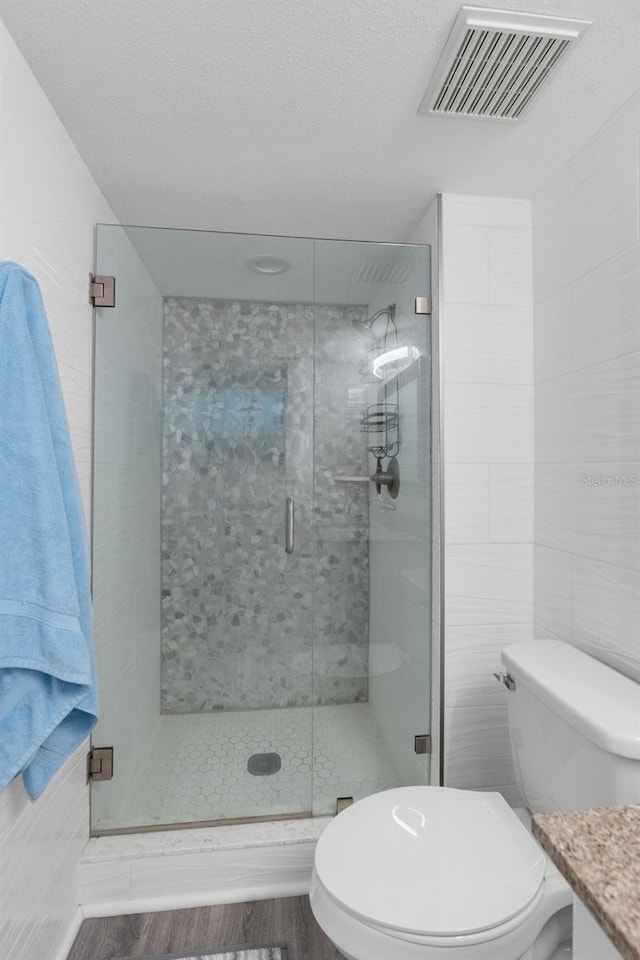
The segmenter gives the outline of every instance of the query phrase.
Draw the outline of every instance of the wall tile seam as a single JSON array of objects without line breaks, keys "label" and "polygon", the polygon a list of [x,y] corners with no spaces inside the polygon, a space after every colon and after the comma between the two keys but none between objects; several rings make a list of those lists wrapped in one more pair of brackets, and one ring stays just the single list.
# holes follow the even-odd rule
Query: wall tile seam
[{"label": "wall tile seam", "polygon": [[[547,401],[545,407],[574,402],[579,399],[574,390],[570,392],[565,391],[566,386],[582,374],[589,374],[609,363],[616,363],[621,360],[632,359],[637,356],[640,366],[640,350],[635,350],[630,353],[622,353],[617,357],[585,367],[580,367],[567,373],[562,373],[556,377],[548,377],[543,380],[538,380],[532,385],[536,388],[535,403],[535,410],[536,422],[538,417],[546,415],[538,409],[543,401],[538,392],[551,387],[555,384],[558,391],[563,390],[561,395],[556,394]],[[637,390],[633,390],[634,378],[630,378],[624,382],[629,384],[632,389],[621,387],[618,392],[622,396],[633,397]],[[607,378],[602,377],[602,385],[620,386],[620,378],[613,377]],[[543,463],[546,461],[536,458],[536,463]],[[584,387],[584,380],[582,385],[578,384],[577,388]],[[565,461],[579,463],[580,461]],[[640,317],[637,321],[640,325]]]},{"label": "wall tile seam", "polygon": [[591,466],[609,466],[614,467],[621,466],[638,467],[640,462],[637,458],[625,459],[615,459],[609,458],[602,460],[593,459],[569,460],[546,460],[539,458],[535,461],[535,467],[539,466],[564,468],[574,466],[582,467]]},{"label": "wall tile seam", "polygon": [[[536,543],[535,546],[544,548],[546,550],[556,553],[568,556],[577,556],[583,559],[587,559],[578,554],[573,554],[563,548],[544,544]],[[612,565],[607,561],[600,561],[603,565],[610,566],[616,566]]]},{"label": "wall tile seam", "polygon": [[[531,199],[532,209],[532,226],[534,230],[571,195],[581,188],[588,179],[603,166],[620,147],[634,138],[640,128],[640,120],[636,109],[633,113],[634,102],[640,97],[640,87],[619,106],[605,123],[595,131],[591,138],[556,171],[549,180],[538,189]],[[554,191],[564,179],[565,184],[571,179],[572,190],[563,190],[560,200],[542,217],[537,217],[536,210],[540,205],[545,203],[547,194]],[[595,166],[588,162],[588,157],[599,153],[603,145],[607,145],[608,149],[605,160]],[[635,133],[630,133],[626,130],[612,140],[610,134],[619,125],[628,123],[630,127],[635,127]],[[568,175],[574,169],[580,171],[581,166],[584,172],[581,177],[572,179]],[[629,117],[624,116],[628,111]]]},{"label": "wall tile seam", "polygon": [[[485,632],[487,629],[522,626],[529,626],[532,621],[532,617],[527,616],[526,618],[522,618],[496,621],[473,621],[461,623],[449,622],[444,630],[448,634],[449,630],[473,630],[478,629]],[[455,603],[451,606],[457,606]]]},{"label": "wall tile seam", "polygon": [[[479,210],[483,209],[483,215],[487,214],[494,218],[497,210],[499,215],[504,214],[506,208],[515,207],[524,210],[530,209],[530,198],[524,197],[501,197],[490,194],[460,193],[447,192],[443,196],[447,207],[446,216],[451,218],[451,208],[458,209],[462,206],[473,207],[477,216],[481,216]],[[478,220],[473,220],[470,225],[476,225]],[[465,226],[468,221],[464,220]]]},{"label": "wall tile seam", "polygon": [[481,711],[479,717],[482,721],[482,739],[473,733],[469,734],[473,729],[473,709],[457,707],[461,714],[465,737],[448,744],[450,760],[448,785],[454,785],[467,789],[497,792],[504,788],[505,781],[512,773],[511,753],[508,744],[508,733],[506,717],[506,707],[499,709],[504,716],[495,718]]},{"label": "wall tile seam", "polygon": [[637,195],[639,199],[636,224],[636,234],[638,239],[640,240],[640,128],[636,138],[636,155],[637,177]]},{"label": "wall tile seam", "polygon": [[483,546],[531,546],[534,542],[533,536],[526,539],[521,538],[512,540],[506,540],[502,539],[498,540],[488,539],[470,540],[466,541],[454,540],[447,541],[446,546],[459,548],[466,547],[477,548]]},{"label": "wall tile seam", "polygon": [[[522,557],[522,548],[529,547],[533,544],[533,532],[531,536],[524,540],[521,535],[518,540],[494,540],[488,539],[484,536],[475,540],[471,539],[461,540],[451,539],[446,542],[446,546],[454,549],[454,562],[459,566],[460,560],[456,553],[462,550],[466,550],[470,552],[476,551],[480,548],[509,548],[513,549],[518,548]],[[488,516],[481,517],[482,527],[486,530],[488,526]],[[527,524],[533,531],[533,511],[531,511],[530,519]]]},{"label": "wall tile seam", "polygon": [[[576,194],[581,187],[592,177],[602,170],[615,154],[613,150],[600,165],[592,170],[585,178],[582,183],[569,192],[564,194],[561,200],[552,207],[544,216],[539,219],[534,219],[532,230],[534,236],[539,230],[549,227],[549,221],[556,217],[561,220],[568,219],[564,213],[563,208],[567,201]],[[620,147],[628,146],[635,142],[637,151],[637,146],[638,136],[635,135],[628,138],[626,144],[621,144]],[[636,232],[636,240],[638,237],[638,231],[640,228],[637,223]]]},{"label": "wall tile seam", "polygon": [[534,618],[534,634],[540,633],[542,638],[550,638],[568,641],[570,642],[570,637],[567,637],[561,629],[556,630],[545,622],[545,618],[542,613]]},{"label": "wall tile seam", "polygon": [[[571,292],[572,288],[591,276],[600,269],[627,255],[640,241],[640,232],[633,241],[609,256],[599,261],[581,274],[569,280],[546,292],[543,297],[533,298],[534,316],[534,326],[536,309],[563,291]],[[534,292],[537,284],[536,273],[542,272],[535,268],[536,257],[535,252],[536,241],[534,228],[533,254],[534,268],[533,274]],[[639,225],[640,223],[640,201],[637,205],[638,209]],[[640,184],[638,190],[640,197]],[[640,231],[640,225],[637,230]]]},{"label": "wall tile seam", "polygon": [[502,226],[494,224],[479,224],[475,222],[470,222],[454,220],[449,222],[445,221],[445,225],[451,227],[479,230],[485,231],[488,235],[492,233],[497,233],[502,234],[507,233],[511,234],[516,233],[520,233],[524,235],[530,235],[534,226]]},{"label": "wall tile seam", "polygon": [[[520,611],[517,620],[500,620],[496,623],[494,619],[486,621],[470,620],[455,620],[455,614],[458,604],[452,604],[453,611],[450,615],[445,631],[446,637],[450,639],[449,630],[460,631],[477,630],[481,633],[498,628],[502,630],[508,627],[517,628],[530,627],[533,622],[533,602],[526,600],[520,604],[524,609]],[[486,643],[486,637],[482,641]]]},{"label": "wall tile seam", "polygon": [[[547,459],[540,456],[536,461],[536,474],[539,467],[564,469],[569,467],[588,468],[597,467],[601,468],[605,467],[609,467],[613,469],[621,467],[634,469],[638,467],[640,461],[637,456],[626,459],[613,457],[609,456],[602,459],[593,458],[576,460],[571,460]],[[627,489],[630,491],[634,488],[627,484]]]},{"label": "wall tile seam", "polygon": [[[460,624],[449,625],[447,629],[447,635],[451,629],[456,632],[461,631],[467,634],[476,630],[479,632],[478,643],[474,645],[476,649],[483,649],[486,653],[486,648],[482,645],[486,644],[486,636],[482,636],[489,630],[520,627],[530,627],[532,623],[532,618],[503,622]],[[468,642],[457,644],[457,636],[453,637],[449,636],[450,645],[449,650],[452,656],[461,655],[473,645]],[[451,663],[448,659],[444,669],[451,668]],[[500,640],[500,647],[502,647],[504,640]]]},{"label": "wall tile seam", "polygon": [[[635,350],[630,352],[625,352],[602,362],[574,368],[564,373],[551,377],[541,378],[535,381],[533,386],[537,388],[546,387],[555,383],[559,385],[581,374],[585,374],[590,373],[598,368],[603,367],[611,363],[615,363],[628,358],[634,358],[637,354],[640,359],[640,351]],[[549,404],[554,404],[558,402],[558,397],[550,399]],[[620,378],[612,380],[612,383],[618,383]],[[640,326],[640,317],[638,317],[638,323]],[[538,405],[536,396],[536,407]]]},{"label": "wall tile seam", "polygon": [[485,228],[489,231],[489,234],[493,233],[500,234],[521,234],[524,236],[529,236],[532,232],[532,226],[520,227],[507,227],[495,225],[489,225]]},{"label": "wall tile seam", "polygon": [[[578,375],[584,372],[591,372],[609,365],[618,363],[622,360],[638,358],[640,370],[640,350],[632,350],[600,362],[579,367],[568,371],[557,376],[536,380],[534,386],[536,387],[557,382],[565,381]],[[640,315],[637,322],[640,324]],[[619,383],[619,378],[614,382]],[[631,317],[635,316],[632,313]]]},{"label": "wall tile seam", "polygon": [[[451,301],[447,302],[446,306],[455,307],[462,311],[478,311],[482,316],[474,322],[502,325],[513,316],[520,330],[526,330],[532,319],[535,305],[532,299],[523,304],[474,302],[470,301]],[[461,323],[464,318],[457,316],[453,323]],[[500,313],[505,314],[509,311],[509,316],[499,316]],[[494,321],[493,317],[497,314],[498,318]],[[487,318],[486,313],[492,314]]]},{"label": "wall tile seam", "polygon": [[[572,574],[574,573],[574,560],[587,561],[601,565],[601,566],[633,576],[638,576],[638,568],[627,567],[623,565],[615,563],[610,560],[603,560],[601,555],[593,556],[587,553],[582,553],[563,547],[554,546],[539,538],[539,534],[536,534],[536,538],[534,542],[534,547],[541,547],[547,550],[553,550],[557,553],[569,558]],[[538,576],[542,576],[541,571],[538,571]],[[534,563],[534,576],[536,566]]]},{"label": "wall tile seam", "polygon": [[453,377],[448,379],[447,383],[452,386],[497,386],[512,387],[516,386],[529,387],[535,386],[535,383],[541,381],[535,381],[532,375],[532,379],[527,378],[523,379],[522,377],[511,380],[490,378],[482,379],[474,379]]},{"label": "wall tile seam", "polygon": [[464,220],[447,220],[446,215],[443,223],[443,227],[461,227],[467,230],[483,231],[488,236],[492,233],[507,233],[511,234],[516,233],[520,233],[526,236],[530,234],[534,224],[525,227],[521,226],[517,227],[513,226],[504,226],[494,223],[477,223],[472,220],[468,221]]},{"label": "wall tile seam", "polygon": [[450,307],[474,309],[491,307],[508,308],[529,309],[535,306],[534,301],[530,298],[523,299],[516,302],[495,301],[488,298],[487,300],[479,301],[457,300],[453,299],[445,301],[444,307]]},{"label": "wall tile seam", "polygon": [[[472,386],[476,387],[504,389],[513,392],[513,388],[517,386],[521,387],[523,392],[531,392],[535,385],[535,380],[525,382],[519,381],[519,383],[506,383],[492,379],[480,381],[463,379],[457,379],[452,381],[447,380],[446,386],[459,387]],[[454,391],[448,390],[445,393],[445,399],[450,399],[450,395]]]},{"label": "wall tile seam", "polygon": [[[524,460],[516,460],[511,456],[507,456],[502,460],[492,459],[491,461],[479,459],[470,463],[473,466],[481,466],[489,464],[499,467],[516,466],[525,466],[532,461]],[[469,465],[469,461],[461,461],[452,458],[443,462],[446,468],[463,466],[464,465]],[[533,430],[531,430],[533,441],[534,435]],[[444,489],[447,489],[446,484]],[[630,462],[635,463],[635,461]]]},{"label": "wall tile seam", "polygon": [[[469,751],[473,752],[477,761],[484,766],[488,760],[486,746],[491,745],[490,762],[508,765],[509,761],[502,756],[502,752],[500,748],[504,738],[508,736],[508,728],[505,715],[506,711],[506,702],[499,700],[488,705],[456,703],[449,708],[450,714],[458,713],[466,728],[465,732],[466,736],[457,738],[456,746],[450,749],[450,758],[463,755]],[[481,731],[471,726],[469,722],[476,713],[482,716],[483,723]],[[480,757],[475,751],[478,744],[482,744],[484,748],[484,755]],[[492,683],[496,682],[492,677]]]},{"label": "wall tile seam", "polygon": [[[500,285],[496,287],[494,274],[496,270],[500,273],[504,265],[502,259],[490,255],[489,260],[488,279],[489,289],[488,306],[496,307],[500,306],[516,308],[533,308],[533,285],[531,245],[529,245],[529,255],[525,266],[526,276],[521,282],[526,291],[525,295],[513,300],[498,299],[492,292],[495,288],[500,291]],[[528,317],[531,333],[533,330],[533,315]],[[533,379],[533,366],[530,373]],[[522,264],[518,265],[522,269]]]}]

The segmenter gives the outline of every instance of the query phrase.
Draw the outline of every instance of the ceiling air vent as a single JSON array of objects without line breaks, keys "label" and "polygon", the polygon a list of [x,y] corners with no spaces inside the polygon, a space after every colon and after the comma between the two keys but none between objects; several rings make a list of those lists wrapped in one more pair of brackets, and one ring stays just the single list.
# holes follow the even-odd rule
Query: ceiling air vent
[{"label": "ceiling air vent", "polygon": [[518,120],[556,65],[565,57],[568,49],[590,25],[589,21],[477,7],[463,6],[459,12],[434,74],[418,112],[424,115],[439,115],[510,120]]},{"label": "ceiling air vent", "polygon": [[357,267],[354,278],[356,283],[369,284],[404,284],[410,275],[413,264],[411,259],[397,257],[391,260],[385,259],[372,259],[364,261]]}]

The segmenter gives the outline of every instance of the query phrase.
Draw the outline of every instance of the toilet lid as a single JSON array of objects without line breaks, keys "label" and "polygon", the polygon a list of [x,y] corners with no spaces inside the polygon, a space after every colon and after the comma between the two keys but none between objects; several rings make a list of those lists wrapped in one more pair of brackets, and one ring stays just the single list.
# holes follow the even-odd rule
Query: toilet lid
[{"label": "toilet lid", "polygon": [[538,892],[544,877],[545,859],[542,851],[500,794],[435,787],[404,787],[375,794],[347,808],[332,821],[318,840],[315,859],[316,875],[327,891],[349,911],[382,926],[433,936],[454,936],[478,932],[503,923],[524,910]]}]

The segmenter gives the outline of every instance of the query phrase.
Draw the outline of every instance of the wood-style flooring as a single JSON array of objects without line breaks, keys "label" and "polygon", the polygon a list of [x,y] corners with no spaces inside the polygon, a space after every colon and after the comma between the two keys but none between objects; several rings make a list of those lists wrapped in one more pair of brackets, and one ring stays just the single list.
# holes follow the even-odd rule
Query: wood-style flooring
[{"label": "wood-style flooring", "polygon": [[307,897],[296,897],[169,911],[90,919],[84,920],[67,960],[111,960],[115,957],[203,953],[224,947],[264,943],[286,943],[290,960],[343,960],[342,956],[331,943],[317,924],[312,914]]}]

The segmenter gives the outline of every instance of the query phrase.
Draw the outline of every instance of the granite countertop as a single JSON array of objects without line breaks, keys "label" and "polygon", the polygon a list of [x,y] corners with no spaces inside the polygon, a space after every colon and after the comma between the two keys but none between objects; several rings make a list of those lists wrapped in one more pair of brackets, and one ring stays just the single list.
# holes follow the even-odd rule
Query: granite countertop
[{"label": "granite countertop", "polygon": [[626,960],[640,960],[640,804],[617,807],[537,814],[532,819],[534,835],[580,898]]}]

